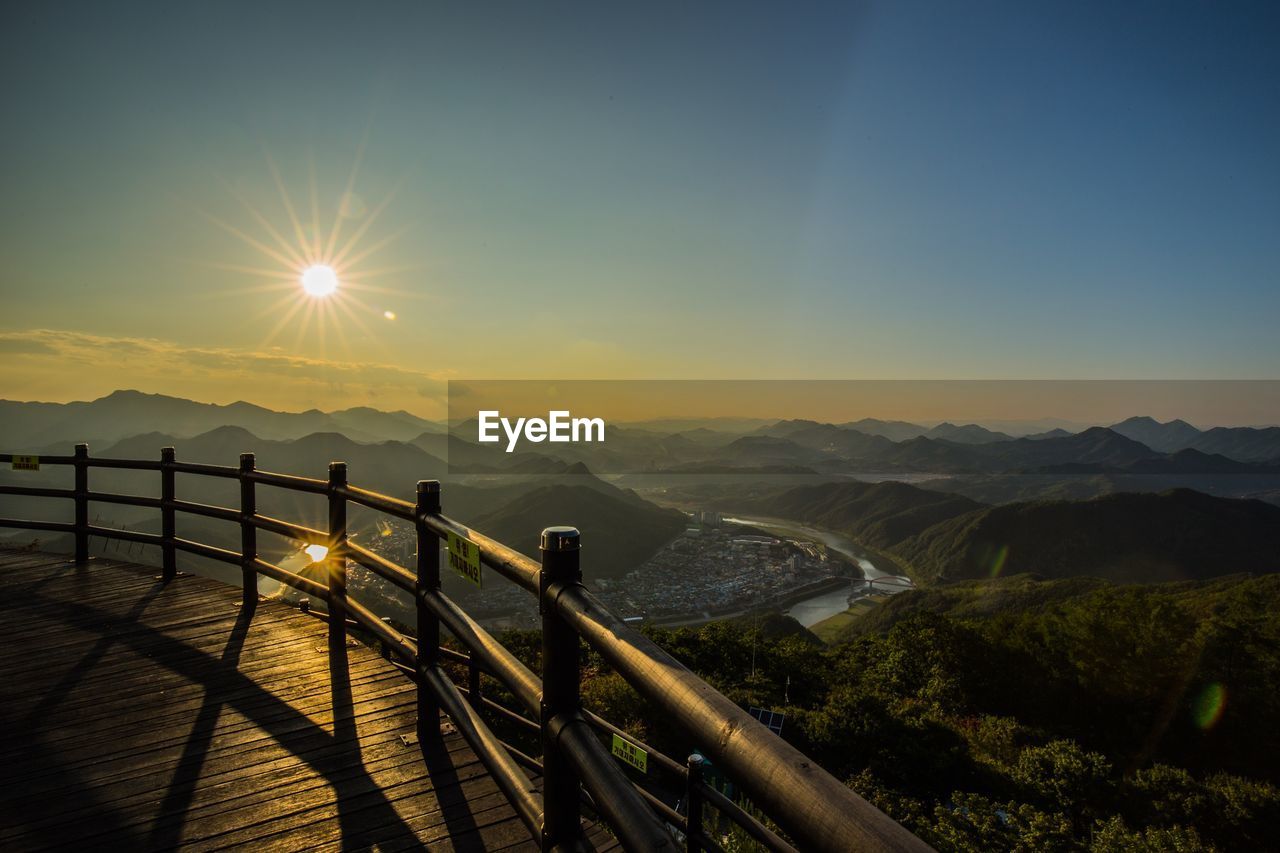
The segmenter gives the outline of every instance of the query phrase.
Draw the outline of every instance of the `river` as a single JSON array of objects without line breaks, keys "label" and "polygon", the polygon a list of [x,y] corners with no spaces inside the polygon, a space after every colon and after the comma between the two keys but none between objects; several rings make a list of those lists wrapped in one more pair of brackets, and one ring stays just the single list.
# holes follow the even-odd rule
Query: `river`
[{"label": "river", "polygon": [[[856,562],[867,580],[883,579],[888,582],[874,584],[876,591],[891,594],[914,587],[910,578],[879,570],[854,541],[841,534],[808,526],[791,520],[759,517],[725,517],[726,522],[751,526],[789,538],[818,542]],[[848,599],[856,590],[860,591],[864,585],[854,580],[848,588],[825,592],[792,605],[786,612],[806,628],[848,609]]]}]

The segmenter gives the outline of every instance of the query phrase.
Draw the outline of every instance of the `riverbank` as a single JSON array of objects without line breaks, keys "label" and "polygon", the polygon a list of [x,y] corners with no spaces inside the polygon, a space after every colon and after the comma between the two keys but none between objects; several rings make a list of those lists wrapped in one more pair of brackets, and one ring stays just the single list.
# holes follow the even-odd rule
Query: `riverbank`
[{"label": "riverbank", "polygon": [[845,577],[829,577],[799,587],[785,597],[743,607],[734,606],[695,613],[679,614],[651,619],[647,623],[658,627],[676,627],[700,625],[709,622],[787,610],[805,601],[844,590],[850,593],[856,580]]},{"label": "riverbank", "polygon": [[[757,527],[777,536],[820,543],[853,561],[861,570],[865,579],[872,580],[887,578],[898,578],[900,588],[908,588],[914,585],[909,576],[905,574],[897,562],[887,555],[858,543],[841,533],[817,528],[793,520],[767,517],[734,516],[726,518],[727,522]],[[892,570],[886,572],[885,566]]]},{"label": "riverbank", "polygon": [[826,644],[833,645],[846,639],[850,636],[855,623],[888,599],[889,594],[872,594],[858,597],[852,601],[846,609],[808,627],[811,632]]}]

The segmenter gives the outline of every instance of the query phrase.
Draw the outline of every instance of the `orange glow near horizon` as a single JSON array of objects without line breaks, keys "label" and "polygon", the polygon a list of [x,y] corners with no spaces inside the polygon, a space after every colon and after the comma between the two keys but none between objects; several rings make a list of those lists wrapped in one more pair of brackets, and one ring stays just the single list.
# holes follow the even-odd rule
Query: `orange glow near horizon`
[{"label": "orange glow near horizon", "polygon": [[314,563],[319,563],[326,559],[328,552],[328,548],[320,544],[311,544],[306,546],[303,550],[312,561]]}]

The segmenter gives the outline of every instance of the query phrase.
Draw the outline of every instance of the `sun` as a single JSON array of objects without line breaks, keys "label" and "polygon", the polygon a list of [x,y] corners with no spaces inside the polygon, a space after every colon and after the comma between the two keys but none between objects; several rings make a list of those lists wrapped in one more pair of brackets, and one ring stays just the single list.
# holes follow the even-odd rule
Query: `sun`
[{"label": "sun", "polygon": [[[373,279],[417,272],[418,265],[368,267],[366,261],[386,249],[412,227],[407,223],[375,239],[366,239],[401,187],[403,179],[390,188],[381,202],[368,208],[354,193],[363,151],[362,143],[343,193],[333,211],[332,227],[322,228],[323,206],[313,163],[309,166],[310,213],[297,205],[273,159],[267,153],[267,163],[277,191],[284,220],[278,225],[237,188],[227,187],[262,233],[256,235],[242,226],[197,209],[212,224],[246,244],[271,262],[269,266],[247,266],[237,263],[212,263],[213,268],[252,276],[261,281],[246,287],[222,290],[215,295],[237,297],[250,294],[277,295],[266,300],[252,321],[267,321],[270,326],[260,346],[269,347],[287,329],[293,329],[293,348],[315,351],[328,358],[327,340],[335,337],[347,357],[353,356],[348,337],[352,331],[377,348],[383,343],[362,318],[373,317],[394,322],[397,312],[385,304],[374,307],[366,299],[420,297],[421,293],[372,284]],[[344,225],[352,231],[344,236]]]},{"label": "sun", "polygon": [[315,298],[322,298],[330,296],[337,291],[339,284],[339,279],[335,270],[330,266],[323,264],[315,264],[305,269],[300,276],[300,284],[307,294]]}]

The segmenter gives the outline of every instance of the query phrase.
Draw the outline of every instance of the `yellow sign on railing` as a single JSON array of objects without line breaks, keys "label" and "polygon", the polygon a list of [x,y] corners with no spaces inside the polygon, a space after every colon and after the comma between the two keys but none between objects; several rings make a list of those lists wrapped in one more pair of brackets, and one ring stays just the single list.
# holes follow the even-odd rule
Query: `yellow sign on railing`
[{"label": "yellow sign on railing", "polygon": [[37,471],[40,469],[39,456],[31,455],[12,455],[12,470],[24,470]]},{"label": "yellow sign on railing", "polygon": [[612,754],[631,766],[643,773],[647,773],[647,751],[631,743],[615,733],[612,737]]},{"label": "yellow sign on railing", "polygon": [[450,567],[462,577],[482,587],[482,579],[479,548],[474,543],[451,532],[448,535],[448,558]]}]

